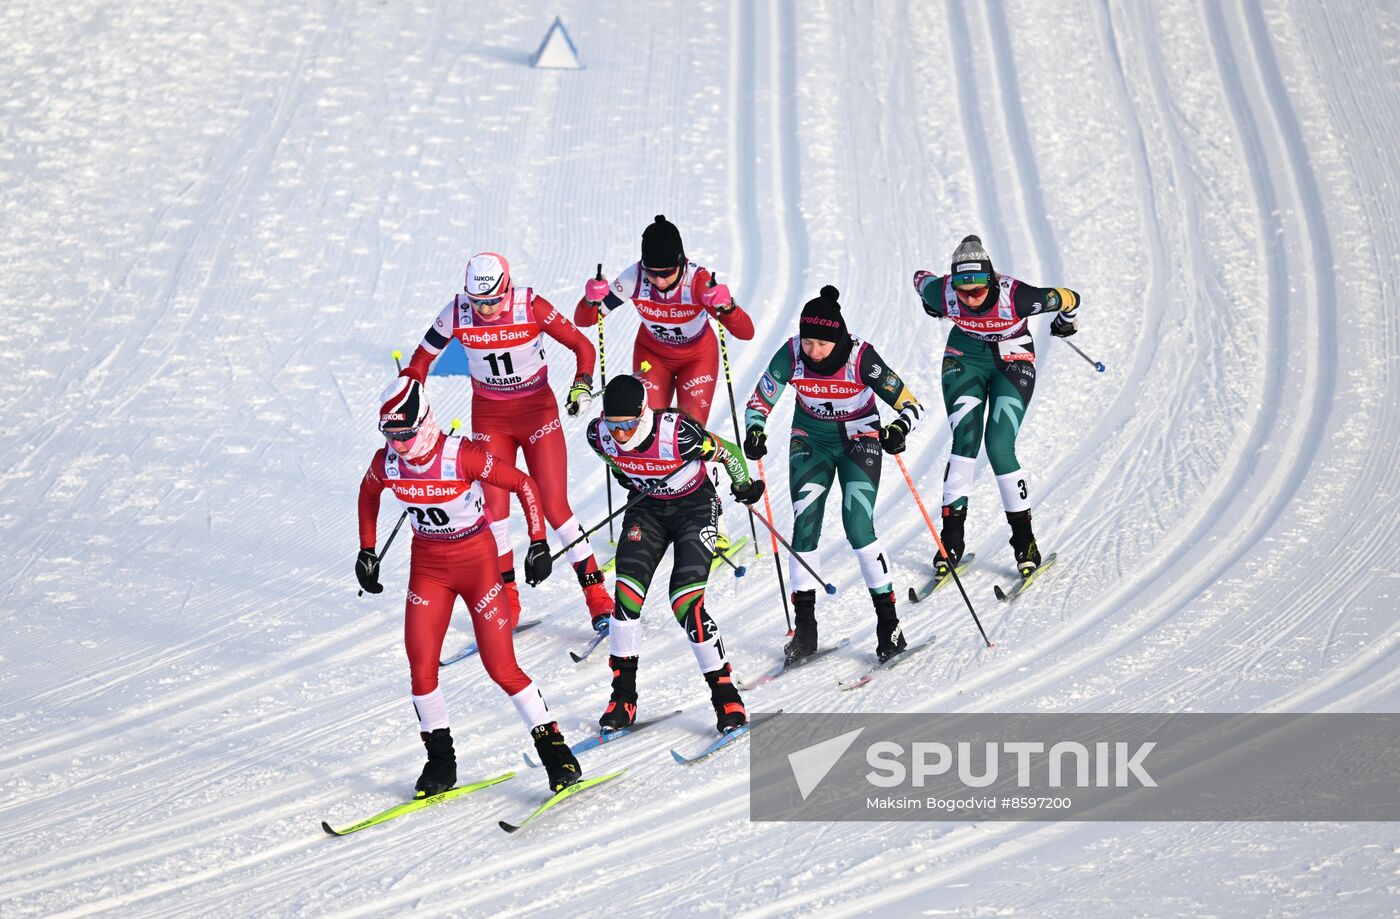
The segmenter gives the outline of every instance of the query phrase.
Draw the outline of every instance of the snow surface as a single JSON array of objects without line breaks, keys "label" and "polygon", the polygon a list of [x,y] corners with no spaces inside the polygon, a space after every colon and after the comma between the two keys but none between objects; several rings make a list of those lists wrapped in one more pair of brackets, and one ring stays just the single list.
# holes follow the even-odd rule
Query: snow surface
[{"label": "snow surface", "polygon": [[[344,840],[325,837],[318,822],[349,823],[404,796],[421,766],[400,635],[407,552],[391,551],[383,596],[354,596],[354,491],[376,442],[371,414],[394,347],[412,348],[477,249],[507,252],[517,277],[569,308],[598,260],[621,270],[653,213],[665,212],[758,320],[757,340],[731,347],[736,391],[746,391],[820,285],[837,284],[851,320],[935,411],[905,456],[927,502],[935,505],[950,437],[938,411],[941,326],[921,314],[908,283],[915,268],[941,269],[962,234],[980,231],[1001,270],[1084,293],[1079,344],[1110,368],[1101,376],[1039,326],[1040,380],[1018,451],[1035,488],[1037,533],[1064,567],[1008,612],[990,594],[1013,570],[995,486],[985,466],[973,499],[968,546],[989,563],[967,579],[997,647],[986,651],[955,595],[903,610],[910,635],[938,634],[939,646],[856,694],[835,689],[873,650],[873,615],[834,517],[820,559],[842,593],[819,606],[824,635],[854,638],[845,655],[751,694],[751,708],[797,711],[1395,711],[1400,692],[1394,540],[1400,508],[1400,156],[1400,27],[1393,2],[1079,2],[536,4],[10,1],[0,11],[0,358],[3,665],[0,669],[0,913],[6,915],[781,914],[1394,916],[1400,896],[1400,835],[1391,824],[749,824],[743,752],[682,770],[665,753],[713,730],[704,687],[662,602],[649,603],[641,684],[644,710],[687,709],[673,725],[593,755],[588,771],[630,764],[624,793],[580,801],[518,839],[494,824],[527,811],[541,788],[533,776]],[[525,598],[549,623],[521,638],[521,659],[576,737],[596,718],[607,693],[601,656],[578,668],[565,655],[587,632],[567,570]],[[465,775],[515,768],[529,738],[475,662],[443,672]],[[718,574],[709,601],[741,674],[771,665],[784,635],[768,553],[741,582]],[[932,542],[892,463],[877,508],[900,591],[925,576]],[[558,13],[589,64],[578,73],[530,70],[527,57]],[[602,516],[601,471],[582,452],[582,421],[566,420],[579,518]],[[635,312],[608,321],[610,367],[628,365]],[[467,415],[463,390],[439,385],[440,416]],[[781,451],[766,465],[775,495],[787,492]]]}]

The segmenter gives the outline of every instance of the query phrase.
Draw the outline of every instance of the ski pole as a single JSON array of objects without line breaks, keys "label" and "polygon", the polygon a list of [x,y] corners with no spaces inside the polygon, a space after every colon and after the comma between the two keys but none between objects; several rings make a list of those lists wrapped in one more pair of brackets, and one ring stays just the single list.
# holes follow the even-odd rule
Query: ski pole
[{"label": "ski pole", "polygon": [[[383,547],[378,554],[375,566],[374,571],[378,572],[384,556],[393,542],[407,515],[406,509],[401,515],[386,541]],[[361,588],[357,593],[357,597],[362,597],[365,591]]]},{"label": "ski pole", "polygon": [[[607,384],[604,339],[604,318],[600,309],[597,324],[597,331],[601,384],[604,391]],[[609,515],[608,519],[609,529],[609,544],[616,544],[612,523],[613,511],[612,478],[605,466],[606,489]],[[597,263],[595,280],[603,280],[602,263]]]},{"label": "ski pole", "polygon": [[930,531],[939,550],[940,557],[948,563],[949,570],[987,647],[993,647],[958,576],[956,570],[939,536],[901,456],[896,454],[895,459]]},{"label": "ski pole", "polygon": [[1106,371],[1106,367],[1103,363],[1093,359],[1066,338],[1061,339],[1077,353],[1093,366],[1098,372],[1102,373]]},{"label": "ski pole", "polygon": [[[718,336],[722,358],[724,375],[729,398],[731,418],[735,435],[735,443],[741,446],[743,442],[737,418],[737,410],[732,383],[727,347],[727,341],[724,329],[723,323],[719,322]],[[750,517],[751,535],[756,557],[760,556],[755,524]],[[715,273],[711,273],[708,286],[713,287],[717,284]]]},{"label": "ski pole", "polygon": [[[770,526],[770,535],[785,616],[789,635],[794,634],[789,607],[787,591],[785,585],[781,559],[775,530]],[[764,499],[767,521],[770,525],[773,517],[762,458],[757,460],[760,479],[765,481]]]},{"label": "ski pole", "polygon": [[671,476],[685,468],[684,464],[662,479],[649,489],[640,489],[620,508],[615,511],[610,512],[608,516],[593,527],[585,531],[577,538],[552,555],[552,560],[556,560],[564,555],[568,550],[585,541],[594,533],[601,529],[606,524],[610,524],[613,519],[625,512],[643,499],[653,494],[668,482]]},{"label": "ski pole", "polygon": [[736,564],[725,553],[718,551],[714,551],[713,555],[722,560],[734,570],[734,576],[737,578],[746,575],[746,566]]},{"label": "ski pole", "polygon": [[[387,551],[405,520],[408,512],[405,508],[402,513],[386,542],[378,554],[379,559],[382,561],[383,556]],[[401,374],[402,370],[401,362],[402,353],[399,349],[394,349],[390,354],[396,365],[396,368]],[[358,591],[357,596],[363,597],[364,592],[362,589]],[[380,562],[376,562],[376,572]]]},{"label": "ski pole", "polygon": [[773,525],[755,512],[751,506],[745,505],[752,517],[763,523],[776,538],[779,543],[817,580],[821,583],[828,595],[834,595],[838,590],[833,584],[826,582],[777,530]]}]

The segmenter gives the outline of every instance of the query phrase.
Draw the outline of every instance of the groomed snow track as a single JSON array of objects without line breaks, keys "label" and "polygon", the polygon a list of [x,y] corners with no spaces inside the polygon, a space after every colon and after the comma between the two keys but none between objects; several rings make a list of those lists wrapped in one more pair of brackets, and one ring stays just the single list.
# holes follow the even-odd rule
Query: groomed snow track
[{"label": "groomed snow track", "polygon": [[[700,913],[710,915],[1382,915],[1394,911],[1400,834],[1384,824],[750,824],[743,751],[679,770],[665,751],[713,730],[703,681],[659,600],[648,605],[641,685],[644,713],[687,709],[671,726],[597,753],[588,770],[628,763],[625,793],[582,800],[525,837],[504,837],[494,821],[524,811],[542,789],[535,775],[343,840],[320,832],[387,806],[408,790],[421,762],[400,640],[406,544],[388,556],[385,595],[354,597],[354,491],[376,442],[368,414],[397,348],[411,349],[476,249],[507,252],[517,275],[569,312],[595,262],[620,271],[653,213],[666,213],[757,319],[756,341],[728,343],[740,401],[822,283],[838,285],[853,332],[871,339],[932,411],[905,457],[927,503],[937,504],[949,441],[937,381],[944,328],[919,310],[908,281],[915,268],[941,269],[962,234],[980,232],[1001,271],[1083,292],[1080,344],[1109,366],[1102,376],[1037,326],[1040,378],[1018,449],[1037,499],[1036,532],[1063,567],[1009,609],[991,598],[1013,569],[996,488],[984,465],[972,502],[968,545],[985,562],[966,581],[997,648],[985,650],[954,591],[902,612],[911,637],[936,631],[941,644],[856,694],[835,687],[873,651],[873,616],[832,512],[820,560],[842,592],[818,607],[824,637],[853,639],[834,659],[753,692],[750,709],[800,711],[1393,711],[1400,698],[1400,643],[1392,546],[1400,504],[1400,164],[1394,4],[1277,2],[723,3],[629,6],[568,1],[559,7],[587,69],[534,72],[525,59],[549,23],[533,10],[430,3],[339,6],[19,3],[0,11],[0,208],[0,357],[5,358],[0,604],[0,915]],[[574,667],[565,652],[588,637],[576,588],[564,572],[524,599],[547,623],[520,639],[520,656],[570,733],[580,734],[605,703],[605,657]],[[463,772],[475,778],[514,768],[528,742],[508,705],[471,660],[443,671]],[[737,671],[756,674],[779,658],[783,626],[766,538],[743,581],[718,573],[708,595]],[[901,588],[924,579],[933,545],[893,463],[887,466],[877,516]],[[565,419],[578,517],[603,515],[602,472],[583,452],[581,420]],[[610,374],[628,367],[636,315],[624,310],[606,326]],[[767,467],[780,519],[790,522],[781,436]],[[438,387],[442,418],[470,416],[459,384]],[[730,436],[727,402],[711,425]]]}]

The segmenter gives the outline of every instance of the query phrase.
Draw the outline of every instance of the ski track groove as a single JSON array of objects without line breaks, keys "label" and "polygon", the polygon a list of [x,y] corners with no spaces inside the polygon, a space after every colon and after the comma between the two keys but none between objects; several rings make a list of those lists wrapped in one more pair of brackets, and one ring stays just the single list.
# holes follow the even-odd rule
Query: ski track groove
[{"label": "ski track groove", "polygon": [[[1268,530],[1301,484],[1311,464],[1311,451],[1293,454],[1266,476],[1265,501],[1252,504],[1253,519],[1236,517],[1224,532],[1223,546],[1199,561],[1187,562],[1209,531],[1206,522],[1225,518],[1229,507],[1255,475],[1250,462],[1266,444],[1279,441],[1274,432],[1280,424],[1284,398],[1282,372],[1276,360],[1268,362],[1259,419],[1252,427],[1250,437],[1208,513],[1197,515],[1190,530],[1179,535],[1174,549],[1150,568],[1154,575],[1130,581],[1093,605],[1068,632],[1035,647],[1036,656],[1045,659],[1047,651],[1065,647],[1071,635],[1078,636],[1118,611],[1119,621],[1094,644],[1047,663],[1029,677],[996,689],[977,700],[978,709],[1005,705],[1120,652],[1169,621],[1195,597],[1239,562]],[[1207,3],[1204,9],[1217,72],[1244,147],[1265,247],[1268,281],[1265,297],[1272,309],[1267,354],[1288,354],[1285,326],[1292,318],[1286,310],[1288,279],[1282,253],[1267,242],[1275,238],[1279,209],[1278,194],[1264,165],[1268,156],[1227,41],[1218,9]],[[1330,386],[1311,386],[1305,429],[1313,437],[1321,435]],[[1024,655],[1013,655],[1007,666],[983,671],[961,689],[980,688],[1026,659]],[[1154,599],[1129,621],[1120,612],[1149,590]],[[954,701],[949,689],[925,701],[929,708]],[[1329,301],[1315,302],[1321,322],[1331,318]]]}]

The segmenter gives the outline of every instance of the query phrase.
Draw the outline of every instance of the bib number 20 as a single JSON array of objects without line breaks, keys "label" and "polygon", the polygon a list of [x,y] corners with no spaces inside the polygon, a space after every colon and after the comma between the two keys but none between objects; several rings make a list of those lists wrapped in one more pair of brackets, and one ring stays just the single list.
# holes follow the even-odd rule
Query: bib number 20
[{"label": "bib number 20", "polygon": [[423,508],[411,506],[407,510],[414,515],[418,526],[444,526],[448,524],[450,519],[446,512],[437,507]]}]

